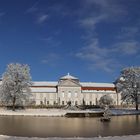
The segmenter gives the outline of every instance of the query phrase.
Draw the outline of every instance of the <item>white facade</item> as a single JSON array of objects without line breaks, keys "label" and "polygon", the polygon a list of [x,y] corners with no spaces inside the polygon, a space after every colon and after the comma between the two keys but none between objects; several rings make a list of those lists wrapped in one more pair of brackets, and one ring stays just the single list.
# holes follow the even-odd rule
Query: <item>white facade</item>
[{"label": "white facade", "polygon": [[45,105],[55,105],[53,104],[66,105],[70,101],[72,105],[81,105],[83,104],[83,100],[85,101],[86,105],[98,105],[99,103],[99,99],[104,95],[108,95],[108,94],[112,97],[114,101],[114,105],[119,105],[120,103],[120,95],[117,94],[115,89],[115,85],[110,83],[95,83],[89,82],[91,83],[85,82],[80,82],[79,79],[68,74],[68,75],[61,77],[58,82],[33,82],[31,89],[33,96],[36,105],[44,104]]}]

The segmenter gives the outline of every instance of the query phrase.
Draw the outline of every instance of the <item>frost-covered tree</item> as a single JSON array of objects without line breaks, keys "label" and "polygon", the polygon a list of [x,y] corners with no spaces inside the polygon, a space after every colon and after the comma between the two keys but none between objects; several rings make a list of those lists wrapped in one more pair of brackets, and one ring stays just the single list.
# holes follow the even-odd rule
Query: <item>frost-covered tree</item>
[{"label": "frost-covered tree", "polygon": [[109,95],[105,95],[101,97],[99,101],[100,104],[103,105],[111,105],[113,102],[113,98]]},{"label": "frost-covered tree", "polygon": [[121,97],[123,101],[135,103],[136,109],[137,111],[138,109],[138,105],[140,102],[139,98],[140,100],[140,67],[128,67],[130,68],[126,68],[122,70],[120,76],[116,81],[115,84],[116,82],[116,88],[118,93],[121,93]]},{"label": "frost-covered tree", "polygon": [[3,74],[2,81],[1,90],[0,88],[1,97],[0,97],[3,104],[12,106],[13,110],[15,110],[15,106],[17,105],[21,105],[22,103],[27,101],[27,100],[31,94],[30,93],[30,88],[31,82],[30,69],[28,65],[24,65],[17,63],[16,64],[12,63],[8,65],[5,73]]}]

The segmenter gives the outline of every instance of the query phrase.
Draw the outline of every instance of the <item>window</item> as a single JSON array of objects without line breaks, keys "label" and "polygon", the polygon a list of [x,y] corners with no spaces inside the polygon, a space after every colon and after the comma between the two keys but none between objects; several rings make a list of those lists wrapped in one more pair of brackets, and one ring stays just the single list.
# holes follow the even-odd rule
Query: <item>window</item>
[{"label": "window", "polygon": [[68,98],[71,98],[71,91],[69,91],[68,94]]},{"label": "window", "polygon": [[64,101],[62,101],[62,105],[64,105]]},{"label": "window", "polygon": [[75,97],[78,97],[78,94],[76,90],[75,95]]},{"label": "window", "polygon": [[40,105],[43,105],[43,101],[40,101]]},{"label": "window", "polygon": [[92,101],[90,101],[90,105],[92,105]]},{"label": "window", "polygon": [[62,93],[62,94],[63,99],[65,95],[64,94],[64,90]]},{"label": "window", "polygon": [[36,101],[32,101],[32,105],[36,105]]},{"label": "window", "polygon": [[78,103],[79,102],[75,101],[75,105],[78,105]]},{"label": "window", "polygon": [[55,106],[56,102],[56,101],[54,101],[53,103]]},{"label": "window", "polygon": [[49,101],[47,101],[47,105],[49,105]]},{"label": "window", "polygon": [[44,98],[44,103],[46,106],[46,98]]},{"label": "window", "polygon": [[96,105],[98,105],[98,101],[96,97]]}]

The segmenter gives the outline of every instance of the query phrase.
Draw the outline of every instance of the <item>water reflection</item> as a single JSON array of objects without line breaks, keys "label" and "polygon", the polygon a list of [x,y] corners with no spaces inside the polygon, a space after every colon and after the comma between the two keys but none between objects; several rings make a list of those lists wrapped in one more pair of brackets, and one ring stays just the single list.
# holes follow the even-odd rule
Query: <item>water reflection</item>
[{"label": "water reflection", "polygon": [[134,116],[136,115],[132,116],[120,116],[112,117],[111,122],[100,122],[99,118],[75,118],[55,117],[35,117],[15,116],[0,116],[0,134],[9,135],[24,136],[33,137],[31,136],[38,137],[75,137],[73,136],[82,137],[92,137],[101,135],[102,136],[118,135],[135,134],[139,134],[140,130],[140,116]]}]

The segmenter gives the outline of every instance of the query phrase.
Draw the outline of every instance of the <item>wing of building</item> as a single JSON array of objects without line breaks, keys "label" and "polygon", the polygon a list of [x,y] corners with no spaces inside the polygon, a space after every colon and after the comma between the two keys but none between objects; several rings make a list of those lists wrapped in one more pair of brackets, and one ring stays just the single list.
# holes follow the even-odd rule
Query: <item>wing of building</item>
[{"label": "wing of building", "polygon": [[120,104],[120,96],[116,93],[115,86],[113,83],[103,83],[85,82],[80,82],[79,79],[69,74],[66,74],[68,75],[62,77],[56,82],[49,81],[47,82],[41,82],[43,81],[37,82],[33,82],[33,84],[31,87],[31,91],[33,95],[34,100],[36,105],[44,104],[45,105],[55,105],[53,104],[65,105],[69,102],[71,102],[72,105],[79,105],[83,104],[83,99],[86,105],[98,105],[99,103],[100,98],[104,95],[110,95],[113,99],[113,104],[116,105]]}]

